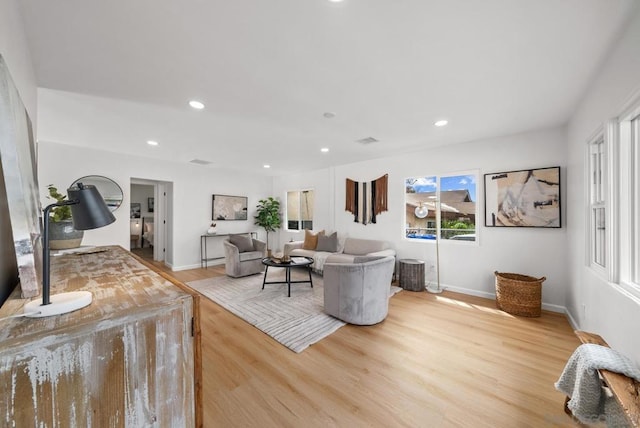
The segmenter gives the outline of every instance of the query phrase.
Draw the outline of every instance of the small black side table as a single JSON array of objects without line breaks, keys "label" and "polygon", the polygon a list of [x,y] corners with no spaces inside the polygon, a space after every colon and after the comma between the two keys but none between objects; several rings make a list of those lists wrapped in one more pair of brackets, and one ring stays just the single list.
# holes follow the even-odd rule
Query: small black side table
[{"label": "small black side table", "polygon": [[411,291],[425,291],[425,262],[420,260],[412,259],[401,259],[399,262],[399,284],[401,288]]}]

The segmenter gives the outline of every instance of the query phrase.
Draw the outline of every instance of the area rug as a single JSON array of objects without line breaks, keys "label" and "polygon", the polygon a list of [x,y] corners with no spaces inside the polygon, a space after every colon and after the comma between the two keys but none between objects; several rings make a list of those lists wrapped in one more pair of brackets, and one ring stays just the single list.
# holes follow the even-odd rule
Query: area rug
[{"label": "area rug", "polygon": [[[307,283],[291,284],[291,297],[287,297],[287,284],[267,284],[262,291],[263,275],[254,275],[242,278],[232,278],[224,276],[189,282],[187,285],[262,331],[293,351],[298,353],[342,327],[345,323],[324,313],[323,278],[313,274],[313,288]],[[277,281],[284,277],[283,272],[270,269],[268,281]],[[292,272],[292,280],[307,279],[296,275],[304,272]],[[399,287],[392,286],[391,295],[401,290]]]}]

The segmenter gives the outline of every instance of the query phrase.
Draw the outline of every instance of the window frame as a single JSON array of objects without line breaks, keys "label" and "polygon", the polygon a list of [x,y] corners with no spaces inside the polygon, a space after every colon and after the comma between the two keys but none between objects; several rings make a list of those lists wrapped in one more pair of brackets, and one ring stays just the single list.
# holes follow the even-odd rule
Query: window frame
[{"label": "window frame", "polygon": [[[427,219],[427,229],[432,229],[428,223],[435,221],[435,234],[439,243],[446,242],[452,242],[464,245],[479,245],[479,226],[478,222],[479,210],[479,201],[482,195],[480,194],[481,190],[478,185],[480,174],[480,170],[469,170],[467,171],[437,174],[423,174],[418,176],[406,177],[403,182],[405,187],[404,196],[405,213],[403,233],[403,240],[414,242],[436,242],[436,239],[426,239],[414,238],[407,236],[409,228],[406,208],[408,203],[406,188],[408,180],[424,178],[426,179],[435,178],[435,206],[437,207],[435,215],[435,219]],[[468,240],[445,238],[442,237],[443,230],[442,225],[442,179],[452,177],[462,177],[464,176],[472,176],[475,189],[475,200],[474,227],[473,232],[476,238],[472,241]]]},{"label": "window frame", "polygon": [[[607,281],[608,285],[614,287],[626,296],[640,302],[640,186],[639,182],[640,178],[640,90],[638,90],[620,110],[618,115],[604,124],[603,129],[597,131],[589,141],[585,159],[585,227],[588,250],[585,255],[587,266]],[[591,172],[590,146],[600,135],[604,136],[606,159],[606,200],[604,206],[606,210],[606,226],[607,260],[606,267],[599,269],[591,263],[592,225],[591,209],[592,205],[592,191],[589,176]]]},{"label": "window frame", "polygon": [[[587,203],[585,219],[586,237],[588,251],[586,253],[586,263],[596,274],[604,279],[608,279],[611,262],[610,228],[611,224],[611,217],[609,197],[612,193],[609,187],[610,182],[609,163],[611,159],[609,155],[610,141],[605,134],[605,129],[601,126],[587,142],[585,168],[586,197]],[[604,232],[598,241],[598,233],[599,227],[597,223],[596,211],[603,211],[605,219],[603,226]],[[599,263],[597,259],[598,243],[602,244],[604,255],[603,263]]]},{"label": "window frame", "polygon": [[640,92],[628,106],[618,117],[617,124],[617,140],[619,148],[619,192],[620,196],[619,205],[619,231],[627,231],[627,233],[619,233],[619,272],[618,281],[619,285],[639,299],[640,297],[640,247],[640,187],[637,182],[640,178]]}]

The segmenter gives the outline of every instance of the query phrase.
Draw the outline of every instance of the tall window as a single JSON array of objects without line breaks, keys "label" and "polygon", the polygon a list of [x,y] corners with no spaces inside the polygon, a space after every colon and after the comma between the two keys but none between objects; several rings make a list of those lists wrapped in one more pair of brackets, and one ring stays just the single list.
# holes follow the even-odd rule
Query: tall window
[{"label": "tall window", "polygon": [[590,197],[590,262],[592,266],[606,268],[607,264],[606,213],[606,182],[607,178],[606,169],[607,164],[604,135],[600,134],[589,144],[589,175]]},{"label": "tall window", "polygon": [[476,241],[476,223],[477,213],[476,192],[477,174],[464,174],[466,175],[431,176],[408,178],[405,183],[405,209],[406,217],[405,238],[413,240],[435,240],[436,236],[443,240],[462,241]]},{"label": "tall window", "polygon": [[609,123],[605,137],[596,137],[589,145],[589,200],[590,220],[589,225],[590,263],[592,267],[602,268],[607,275],[608,281],[617,284],[640,299],[640,92],[633,101],[617,118]]},{"label": "tall window", "polygon": [[287,227],[288,230],[301,230],[305,229],[309,230],[313,229],[314,195],[314,190],[296,190],[296,191],[287,191],[287,209],[286,213]]},{"label": "tall window", "polygon": [[620,183],[620,257],[620,280],[622,284],[629,285],[635,291],[636,295],[640,295],[640,168],[640,99],[638,99],[634,107],[622,117],[619,123],[620,169],[619,179]]}]

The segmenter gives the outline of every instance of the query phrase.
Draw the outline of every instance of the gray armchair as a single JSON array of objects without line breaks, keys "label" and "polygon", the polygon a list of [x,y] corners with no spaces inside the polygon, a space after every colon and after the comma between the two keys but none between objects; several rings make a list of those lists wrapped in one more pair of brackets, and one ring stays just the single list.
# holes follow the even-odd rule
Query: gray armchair
[{"label": "gray armchair", "polygon": [[378,323],[384,320],[388,313],[388,303],[390,295],[392,277],[395,265],[395,257],[391,256],[381,257],[371,257],[363,256],[355,259],[353,263],[325,263],[323,272],[324,284],[324,309],[326,313],[351,324],[364,325],[370,325]]},{"label": "gray armchair", "polygon": [[223,241],[225,253],[225,271],[228,276],[235,277],[240,277],[264,272],[264,266],[261,261],[265,256],[266,252],[266,243],[257,239],[253,239],[248,235],[231,235],[228,240]]}]

